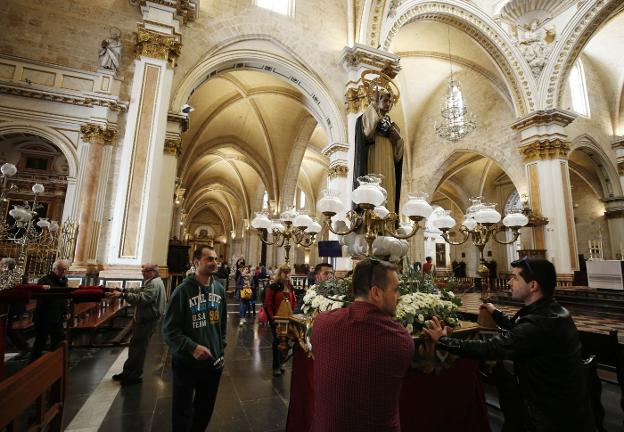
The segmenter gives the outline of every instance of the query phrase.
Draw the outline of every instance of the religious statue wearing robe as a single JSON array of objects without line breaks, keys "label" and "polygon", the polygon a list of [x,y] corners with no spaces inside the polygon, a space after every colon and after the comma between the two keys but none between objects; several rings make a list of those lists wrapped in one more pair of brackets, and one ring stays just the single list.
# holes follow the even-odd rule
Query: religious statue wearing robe
[{"label": "religious statue wearing robe", "polygon": [[381,114],[375,103],[371,103],[357,120],[356,125],[354,171],[354,188],[358,186],[357,177],[369,174],[379,174],[383,175],[382,185],[388,193],[386,207],[391,211],[398,213],[402,172],[403,154],[403,141],[400,136],[400,132],[396,124],[392,122],[387,114]]}]

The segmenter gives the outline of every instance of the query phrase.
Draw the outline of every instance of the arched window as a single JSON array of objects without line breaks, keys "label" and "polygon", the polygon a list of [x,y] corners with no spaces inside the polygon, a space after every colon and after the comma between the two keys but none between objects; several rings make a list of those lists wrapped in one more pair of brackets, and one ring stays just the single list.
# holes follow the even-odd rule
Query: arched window
[{"label": "arched window", "polygon": [[268,193],[269,192],[265,191],[263,196],[262,203],[262,209],[264,210],[268,210],[269,206],[269,198]]},{"label": "arched window", "polygon": [[582,64],[580,60],[577,60],[570,72],[568,82],[570,89],[572,105],[572,110],[582,115],[589,117],[590,113],[584,72]]},{"label": "arched window", "polygon": [[255,0],[257,6],[271,11],[277,13],[289,16],[294,16],[295,0]]},{"label": "arched window", "polygon": [[300,190],[299,207],[300,209],[304,209],[306,204],[306,195],[304,191],[302,190]]}]

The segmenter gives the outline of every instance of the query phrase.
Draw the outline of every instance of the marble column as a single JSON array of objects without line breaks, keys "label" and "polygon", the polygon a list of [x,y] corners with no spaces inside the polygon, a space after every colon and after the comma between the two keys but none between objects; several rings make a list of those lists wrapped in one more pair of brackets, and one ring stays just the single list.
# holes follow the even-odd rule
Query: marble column
[{"label": "marble column", "polygon": [[136,56],[130,107],[128,111],[117,189],[118,198],[114,213],[108,257],[111,268],[105,270],[105,277],[119,276],[138,277],[141,263],[152,262],[164,267],[166,263],[166,246],[168,242],[170,221],[162,226],[163,218],[170,220],[175,182],[175,156],[164,155],[168,110],[172,87],[175,63],[181,48],[179,26],[174,10],[148,1],[143,11],[144,23],[139,23],[136,38],[135,52]]},{"label": "marble column", "polygon": [[549,219],[548,225],[534,228],[534,249],[546,249],[546,257],[555,264],[558,274],[570,274],[578,269],[577,245],[568,164],[568,154],[571,146],[564,128],[575,119],[576,115],[566,111],[554,109],[545,111],[536,111],[513,124],[512,128],[520,133],[521,140],[518,149],[524,159],[529,188],[529,201],[531,209]]},{"label": "marble column", "polygon": [[101,223],[102,209],[97,203],[103,200],[105,195],[111,156],[111,147],[116,139],[118,133],[116,129],[104,125],[94,124],[86,124],[81,127],[81,158],[83,162],[81,166],[80,188],[77,218],[79,226],[72,270],[95,264]]}]

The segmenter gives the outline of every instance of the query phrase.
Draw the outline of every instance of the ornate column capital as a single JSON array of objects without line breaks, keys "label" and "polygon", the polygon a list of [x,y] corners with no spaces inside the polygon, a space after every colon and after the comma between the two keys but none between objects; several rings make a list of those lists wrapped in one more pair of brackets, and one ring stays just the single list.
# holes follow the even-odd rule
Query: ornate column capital
[{"label": "ornate column capital", "polygon": [[561,159],[566,159],[570,150],[570,145],[569,141],[560,139],[556,139],[552,140],[536,140],[529,144],[522,146],[518,149],[525,162],[528,162],[540,160]]},{"label": "ornate column capital", "polygon": [[329,178],[342,177],[347,177],[348,175],[348,168],[346,164],[338,163],[331,166],[330,167],[328,173]]},{"label": "ornate column capital", "polygon": [[349,152],[349,148],[348,144],[340,143],[332,143],[326,147],[322,150],[322,154],[326,156],[331,159],[333,154],[334,155],[339,152],[344,152],[345,154]]},{"label": "ornate column capital", "polygon": [[179,57],[182,45],[177,36],[163,34],[143,27],[141,23],[136,33],[135,55],[136,59],[142,56],[168,61],[171,66],[175,67],[177,58]]},{"label": "ornate column capital", "polygon": [[164,148],[164,153],[167,155],[176,156],[174,157],[179,157],[181,153],[181,140],[178,136],[177,138],[167,138],[165,139]]},{"label": "ornate column capital", "polygon": [[88,124],[82,125],[80,129],[81,133],[81,137],[83,141],[93,143],[98,143],[106,145],[112,145],[114,141],[118,134],[118,130],[107,125],[101,125],[89,123]]},{"label": "ornate column capital", "polygon": [[520,133],[520,144],[518,148],[519,153],[523,156],[525,162],[529,162],[538,160],[561,159],[566,159],[570,150],[570,144],[565,127],[575,120],[576,114],[568,111],[556,109],[535,111],[517,121],[511,125],[512,129]]}]

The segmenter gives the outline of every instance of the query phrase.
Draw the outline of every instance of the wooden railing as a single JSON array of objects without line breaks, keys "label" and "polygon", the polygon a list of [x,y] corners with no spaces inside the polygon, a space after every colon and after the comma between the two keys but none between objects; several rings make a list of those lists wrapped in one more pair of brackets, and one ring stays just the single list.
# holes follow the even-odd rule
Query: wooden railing
[{"label": "wooden railing", "polygon": [[[45,430],[54,432],[62,430],[68,350],[65,341],[58,349],[53,352],[45,354],[34,362],[0,383],[0,430]],[[23,419],[25,411],[33,405],[37,408],[28,414],[35,414],[34,424],[31,419]]]}]

